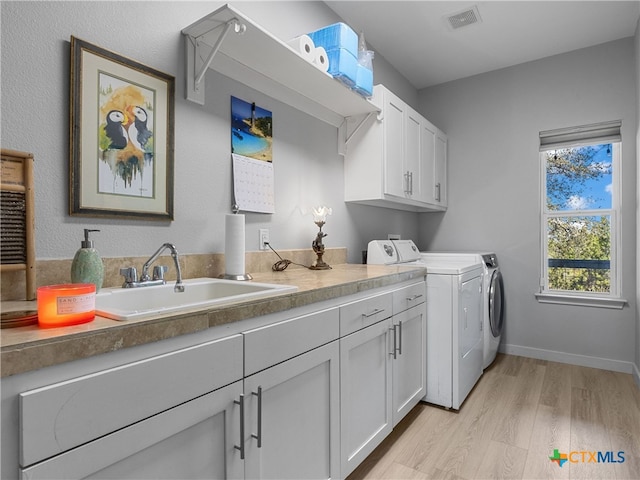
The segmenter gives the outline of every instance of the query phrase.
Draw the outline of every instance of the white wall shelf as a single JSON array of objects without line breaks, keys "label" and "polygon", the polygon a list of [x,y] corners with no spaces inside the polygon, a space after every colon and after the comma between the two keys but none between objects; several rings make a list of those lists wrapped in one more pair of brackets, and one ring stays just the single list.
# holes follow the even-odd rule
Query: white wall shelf
[{"label": "white wall shelf", "polygon": [[307,61],[291,47],[268,32],[234,8],[227,4],[182,30],[186,46],[186,99],[205,105],[205,71],[210,68],[265,94],[334,126],[339,127],[347,117],[361,116],[379,110],[374,104],[346,87]]}]

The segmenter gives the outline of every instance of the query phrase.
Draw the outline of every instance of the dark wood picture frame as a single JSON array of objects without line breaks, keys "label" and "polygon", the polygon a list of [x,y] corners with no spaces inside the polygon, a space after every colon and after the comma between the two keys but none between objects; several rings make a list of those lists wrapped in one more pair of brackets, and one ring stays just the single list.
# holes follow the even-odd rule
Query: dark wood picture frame
[{"label": "dark wood picture frame", "polygon": [[149,220],[173,220],[174,162],[174,121],[175,81],[174,77],[72,36],[71,43],[70,96],[70,215],[127,218]]}]

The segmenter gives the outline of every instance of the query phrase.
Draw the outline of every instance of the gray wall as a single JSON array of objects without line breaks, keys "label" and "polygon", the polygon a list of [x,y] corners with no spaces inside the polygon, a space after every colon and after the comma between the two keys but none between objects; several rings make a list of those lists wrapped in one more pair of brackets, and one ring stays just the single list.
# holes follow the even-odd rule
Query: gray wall
[{"label": "gray wall", "polygon": [[636,243],[637,247],[636,254],[636,312],[636,343],[635,374],[636,382],[640,387],[640,18],[636,27],[635,38],[636,81],[637,130],[636,155],[637,174],[636,211],[637,215],[636,226]]},{"label": "gray wall", "polygon": [[[98,228],[101,232],[95,235],[96,246],[104,257],[151,255],[162,242],[173,241],[181,253],[215,253],[224,251],[224,214],[229,212],[232,198],[229,119],[231,94],[271,110],[274,117],[274,160],[277,213],[270,215],[247,213],[246,242],[247,250],[258,250],[258,228],[270,228],[271,243],[275,249],[309,248],[317,230],[310,216],[304,216],[299,209],[323,203],[335,209],[325,228],[327,247],[347,247],[350,262],[361,262],[360,252],[372,238],[386,238],[387,233],[399,233],[408,238],[417,238],[416,214],[359,206],[347,206],[343,200],[343,159],[337,154],[337,129],[211,71],[207,75],[206,105],[202,107],[184,99],[184,62],[182,29],[219,7],[221,2],[1,2],[1,35],[2,147],[32,152],[35,157],[36,223],[36,250],[38,259],[72,258],[80,243],[83,227]],[[169,223],[74,217],[68,215],[68,193],[69,39],[72,35],[176,76],[175,127],[175,221]],[[340,20],[321,2],[240,2],[236,7],[283,41]],[[373,61],[377,79],[411,96],[408,83],[380,55]]]},{"label": "gray wall", "polygon": [[[449,134],[449,210],[444,214],[420,216],[420,248],[427,249],[491,250],[496,252],[504,273],[506,292],[506,328],[503,338],[504,350],[525,355],[617,369],[630,372],[636,349],[636,207],[636,111],[635,62],[633,38],[621,40],[433,87],[420,92],[420,112]],[[622,268],[623,294],[630,303],[623,310],[539,304],[535,298],[540,274],[539,185],[538,131],[616,119],[623,120],[623,157]]]}]

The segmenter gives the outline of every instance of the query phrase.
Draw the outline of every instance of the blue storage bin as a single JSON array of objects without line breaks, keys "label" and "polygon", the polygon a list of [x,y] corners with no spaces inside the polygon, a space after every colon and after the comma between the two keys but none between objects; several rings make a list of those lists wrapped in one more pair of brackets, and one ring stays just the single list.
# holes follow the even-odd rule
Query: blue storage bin
[{"label": "blue storage bin", "polygon": [[355,31],[345,24],[340,22],[323,28],[308,34],[317,47],[322,47],[327,51],[337,49],[345,49],[352,55],[357,58],[358,52],[358,36]]},{"label": "blue storage bin", "polygon": [[345,49],[335,49],[326,51],[329,62],[329,66],[328,73],[341,82],[350,88],[355,86],[357,74],[358,66],[357,58]]},{"label": "blue storage bin", "polygon": [[359,94],[364,97],[371,97],[373,92],[373,71],[370,69],[359,64],[357,65],[356,80],[353,90]]}]

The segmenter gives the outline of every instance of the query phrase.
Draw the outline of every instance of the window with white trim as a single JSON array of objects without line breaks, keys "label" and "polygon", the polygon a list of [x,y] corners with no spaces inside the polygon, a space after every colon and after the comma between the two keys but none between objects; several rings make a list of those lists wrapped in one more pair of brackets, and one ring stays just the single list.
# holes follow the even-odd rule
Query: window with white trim
[{"label": "window with white trim", "polygon": [[589,299],[620,299],[620,191],[621,121],[605,123],[550,131],[540,132],[541,191],[541,230],[542,256],[540,301],[547,295],[584,298],[589,305]]}]

